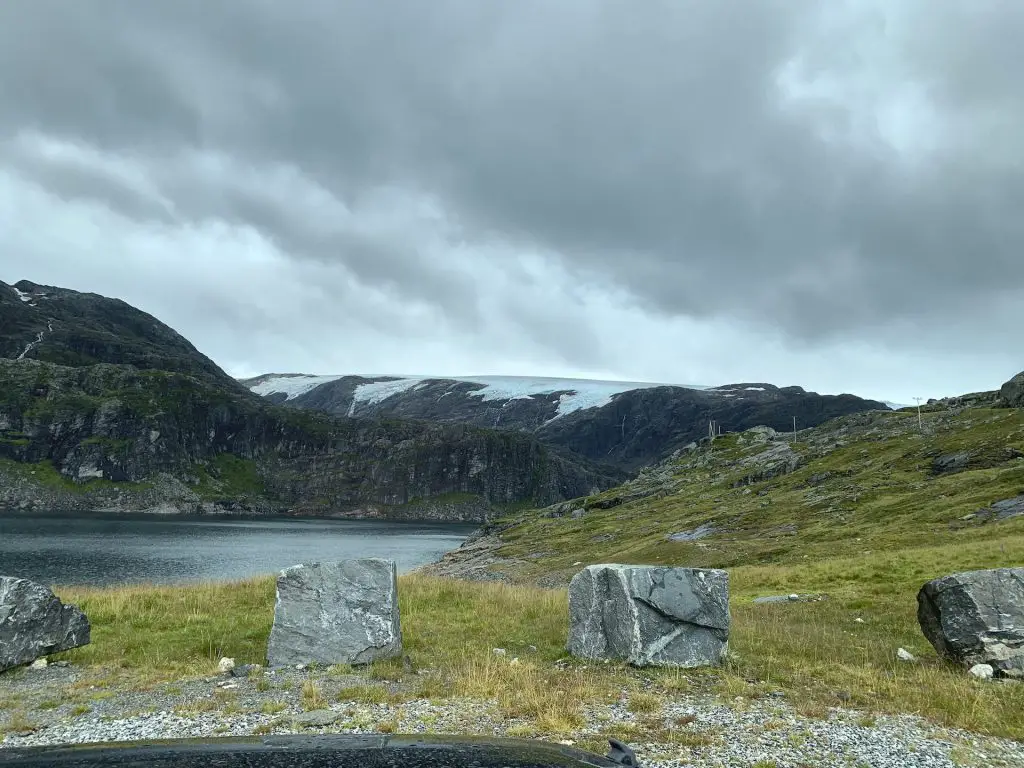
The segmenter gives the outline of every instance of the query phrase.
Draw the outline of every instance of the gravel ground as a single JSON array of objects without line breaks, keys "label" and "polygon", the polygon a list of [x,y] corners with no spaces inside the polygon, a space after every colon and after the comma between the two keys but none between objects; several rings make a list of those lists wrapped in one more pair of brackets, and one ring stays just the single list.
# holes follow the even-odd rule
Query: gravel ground
[{"label": "gravel ground", "polygon": [[[368,681],[357,675],[315,675],[330,705],[308,713],[302,707],[302,685],[311,673],[297,670],[262,672],[251,678],[218,677],[184,681],[144,691],[111,692],[91,686],[85,673],[72,667],[50,667],[44,670],[22,670],[0,676],[0,734],[10,729],[12,712],[26,714],[34,728],[7,733],[0,747],[105,741],[304,732],[319,733],[392,731],[399,733],[452,733],[522,737],[530,727],[529,722],[506,718],[489,702],[466,700],[413,700],[394,704],[339,701],[341,689]],[[640,743],[626,735],[622,739],[634,747],[644,767],[663,768],[749,767],[755,765],[800,768],[811,766],[931,767],[946,766],[1024,766],[1024,744],[939,728],[914,716],[869,716],[851,710],[832,709],[825,718],[803,717],[782,700],[737,700],[726,703],[709,697],[680,694],[665,700],[660,714],[666,724],[693,720],[674,727],[673,743]],[[586,706],[584,724],[575,734],[539,737],[589,745],[597,734],[627,734],[638,717],[648,722],[653,714],[634,715],[623,701]],[[401,681],[379,682],[382,692],[400,689]]]}]

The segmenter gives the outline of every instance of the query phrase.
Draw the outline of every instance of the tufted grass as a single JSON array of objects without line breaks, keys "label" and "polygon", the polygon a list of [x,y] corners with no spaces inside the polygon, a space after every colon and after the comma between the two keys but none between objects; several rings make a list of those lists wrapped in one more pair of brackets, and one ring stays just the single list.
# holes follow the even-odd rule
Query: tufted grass
[{"label": "tufted grass", "polygon": [[[634,670],[618,664],[587,664],[566,660],[567,591],[497,583],[471,583],[412,574],[399,578],[404,647],[420,674],[410,676],[396,659],[352,671],[367,678],[366,684],[347,687],[331,700],[393,702],[416,697],[439,699],[461,697],[494,702],[501,716],[515,719],[537,734],[566,734],[581,725],[583,704],[621,700],[653,729],[658,699],[676,694],[716,694],[729,699],[753,700],[779,690],[802,712],[823,716],[829,707],[842,705],[871,713],[922,714],[938,723],[984,733],[1024,739],[1024,684],[977,682],[938,659],[916,627],[914,597],[921,563],[941,571],[950,565],[991,564],[992,553],[980,544],[977,549],[954,547],[841,558],[787,567],[750,566],[733,569],[733,658],[724,668],[697,670]],[[214,674],[220,656],[232,656],[240,663],[262,663],[273,615],[274,579],[260,578],[240,582],[176,587],[58,588],[61,598],[79,604],[91,616],[94,643],[59,656],[90,668],[82,683],[109,688],[150,686],[159,681]],[[753,605],[749,598],[783,584],[802,592],[832,586],[833,599],[816,603]],[[302,687],[302,698],[308,709],[328,703],[316,679]],[[912,665],[896,661],[895,650],[902,645],[922,660]],[[322,683],[332,680],[333,669],[314,673]]]}]

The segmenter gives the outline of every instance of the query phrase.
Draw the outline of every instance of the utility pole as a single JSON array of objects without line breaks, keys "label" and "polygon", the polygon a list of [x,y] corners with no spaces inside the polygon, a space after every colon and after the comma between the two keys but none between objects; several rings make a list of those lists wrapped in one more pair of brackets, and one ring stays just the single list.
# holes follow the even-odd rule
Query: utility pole
[{"label": "utility pole", "polygon": [[797,431],[796,424],[796,418],[794,415],[792,419],[793,423],[793,434],[795,438],[795,436]]},{"label": "utility pole", "polygon": [[921,409],[921,400],[924,398],[918,397],[914,397],[917,404],[917,414],[918,418],[919,430],[923,432],[922,420]]}]

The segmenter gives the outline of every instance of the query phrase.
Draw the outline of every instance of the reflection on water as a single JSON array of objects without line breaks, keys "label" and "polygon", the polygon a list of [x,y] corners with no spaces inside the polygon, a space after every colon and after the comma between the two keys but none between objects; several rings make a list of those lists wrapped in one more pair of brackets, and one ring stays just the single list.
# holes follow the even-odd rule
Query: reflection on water
[{"label": "reflection on water", "polygon": [[0,515],[0,575],[18,576],[47,584],[171,583],[202,580],[223,580],[274,572],[294,564],[362,557],[382,557],[395,560],[400,573],[434,560],[459,545],[473,527],[469,525],[348,520],[161,518],[130,516],[28,517]]}]

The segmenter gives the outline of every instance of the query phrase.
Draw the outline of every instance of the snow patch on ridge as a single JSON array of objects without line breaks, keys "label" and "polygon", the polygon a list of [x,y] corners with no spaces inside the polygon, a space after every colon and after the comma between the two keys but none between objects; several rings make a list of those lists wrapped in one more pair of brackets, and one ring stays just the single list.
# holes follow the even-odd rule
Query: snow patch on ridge
[{"label": "snow patch on ridge", "polygon": [[287,375],[282,375],[268,378],[262,382],[250,388],[253,393],[263,396],[267,396],[277,393],[285,393],[287,401],[293,399],[323,384],[340,379],[343,376]]},{"label": "snow patch on ridge", "polygon": [[353,408],[356,402],[374,404],[382,401],[392,396],[406,391],[426,381],[426,377],[404,377],[386,381],[376,381],[358,385],[353,394]]},{"label": "snow patch on ridge", "polygon": [[[607,405],[615,395],[632,390],[650,388],[667,385],[648,382],[607,381],[541,377],[489,376],[463,377],[437,376],[363,376],[364,379],[383,379],[360,384],[354,389],[350,415],[354,413],[357,404],[376,404],[396,395],[425,386],[430,381],[445,380],[482,385],[479,389],[464,394],[488,401],[502,400],[510,401],[560,393],[556,418],[575,411]],[[343,376],[282,375],[268,378],[250,389],[255,393],[263,396],[284,392],[289,400],[306,393],[323,384],[338,380]],[[684,385],[690,389],[707,389],[697,385]]]}]

